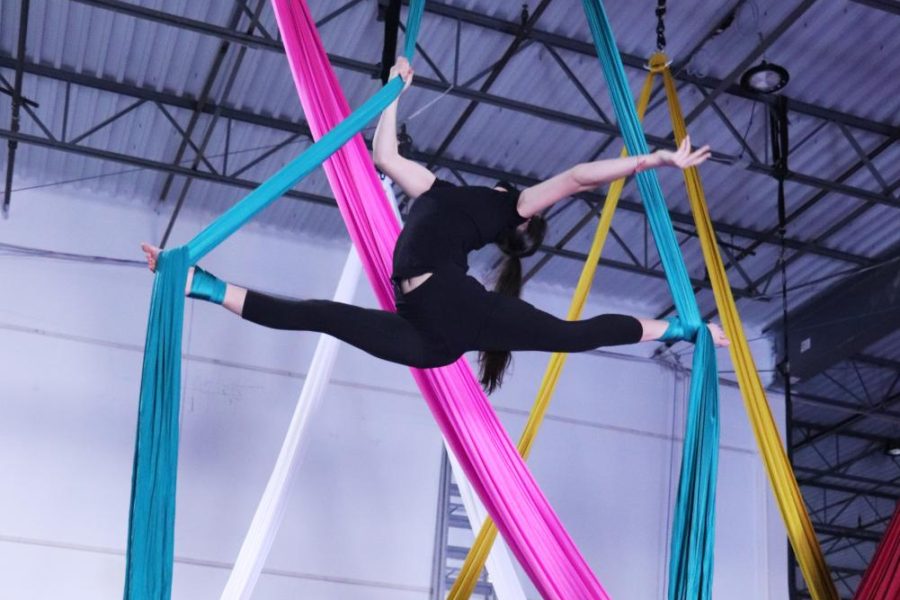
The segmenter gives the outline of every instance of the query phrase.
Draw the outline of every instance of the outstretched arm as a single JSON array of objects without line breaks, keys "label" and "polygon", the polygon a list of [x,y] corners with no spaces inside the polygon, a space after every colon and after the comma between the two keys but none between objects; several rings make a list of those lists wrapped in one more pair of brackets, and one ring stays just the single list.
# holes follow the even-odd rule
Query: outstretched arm
[{"label": "outstretched arm", "polygon": [[[379,120],[373,141],[373,159],[377,167],[394,181],[410,198],[415,198],[431,188],[436,178],[428,169],[413,161],[399,155],[396,123],[399,97],[384,110]],[[390,72],[391,77],[400,76],[405,82],[404,91],[411,84],[413,72],[406,58],[400,56]]]},{"label": "outstretched arm", "polygon": [[710,156],[709,146],[704,146],[692,152],[689,135],[683,141],[676,151],[659,150],[652,154],[603,160],[579,164],[549,179],[528,188],[522,192],[519,199],[518,210],[521,215],[527,218],[539,213],[556,202],[572,195],[594,189],[601,185],[623,177],[630,176],[647,169],[668,166],[684,169],[701,164]]}]

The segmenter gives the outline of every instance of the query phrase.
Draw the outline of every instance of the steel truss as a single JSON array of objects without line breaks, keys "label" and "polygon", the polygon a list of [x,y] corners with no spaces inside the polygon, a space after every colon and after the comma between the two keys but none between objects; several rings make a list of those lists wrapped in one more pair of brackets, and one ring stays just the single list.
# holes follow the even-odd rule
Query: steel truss
[{"label": "steel truss", "polygon": [[[824,381],[847,400],[831,400],[824,404],[830,409],[842,408],[843,417],[827,422],[816,422],[806,419],[794,419],[790,422],[794,467],[827,560],[841,592],[851,597],[859,583],[863,570],[857,566],[868,564],[900,497],[900,460],[885,453],[888,444],[896,444],[900,430],[900,413],[895,409],[900,403],[900,362],[877,357],[855,356],[824,371],[810,380],[796,385],[801,402],[809,398],[804,389],[811,387],[820,390]],[[877,466],[877,478],[868,474]]]}]

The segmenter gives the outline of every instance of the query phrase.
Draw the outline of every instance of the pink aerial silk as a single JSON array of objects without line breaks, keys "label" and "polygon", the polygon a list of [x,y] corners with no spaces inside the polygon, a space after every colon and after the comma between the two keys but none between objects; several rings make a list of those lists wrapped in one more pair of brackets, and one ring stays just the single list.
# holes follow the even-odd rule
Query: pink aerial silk
[{"label": "pink aerial silk", "polygon": [[864,575],[853,600],[900,600],[900,502],[898,502],[890,523]]},{"label": "pink aerial silk", "polygon": [[[452,365],[438,369],[411,371],[445,438],[459,460],[466,474],[512,551],[544,598],[566,600],[608,599],[607,595],[550,506],[488,402],[466,361],[461,359]],[[399,225],[383,193],[371,159],[361,136],[357,135],[323,164],[341,212],[379,302],[385,310],[394,310],[393,290],[390,282],[393,249],[399,230]],[[277,20],[297,89],[313,135],[317,139],[346,117],[350,112],[304,0],[273,0]]]}]

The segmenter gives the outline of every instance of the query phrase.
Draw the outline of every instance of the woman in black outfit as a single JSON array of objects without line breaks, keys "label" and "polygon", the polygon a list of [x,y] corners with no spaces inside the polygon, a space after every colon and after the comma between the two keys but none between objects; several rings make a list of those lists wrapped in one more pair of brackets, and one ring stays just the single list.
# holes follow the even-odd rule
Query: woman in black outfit
[{"label": "woman in black outfit", "polygon": [[[394,251],[392,272],[398,312],[394,313],[324,300],[288,300],[227,284],[198,268],[190,272],[187,295],[217,302],[246,319],[271,328],[325,332],[385,360],[421,368],[438,367],[452,363],[467,351],[480,351],[481,382],[489,393],[499,386],[513,350],[533,350],[553,352],[581,352],[604,346],[634,343],[639,341],[684,339],[692,337],[677,320],[660,321],[609,314],[574,322],[562,320],[538,309],[518,297],[521,286],[520,258],[535,253],[542,241],[546,225],[539,213],[559,200],[648,168],[670,166],[682,169],[702,163],[710,154],[706,146],[692,153],[687,138],[675,153],[661,150],[652,154],[580,164],[550,179],[520,192],[509,182],[498,182],[494,187],[456,186],[438,179],[428,169],[399,155],[396,131],[397,100],[381,116],[373,143],[375,164],[414,200]],[[468,274],[467,254],[490,243],[496,243],[506,254],[496,291],[489,291]],[[407,60],[401,57],[391,72],[410,85],[413,72]],[[143,244],[150,268],[154,270],[159,249]],[[727,340],[719,327],[709,324],[716,345],[727,345]]]}]

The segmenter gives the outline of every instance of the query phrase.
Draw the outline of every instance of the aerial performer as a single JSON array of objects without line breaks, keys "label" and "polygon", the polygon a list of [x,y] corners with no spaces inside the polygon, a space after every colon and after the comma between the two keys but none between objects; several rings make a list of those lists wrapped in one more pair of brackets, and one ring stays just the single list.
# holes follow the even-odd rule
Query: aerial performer
[{"label": "aerial performer", "polygon": [[[432,368],[451,364],[468,351],[479,351],[480,382],[488,393],[500,386],[513,351],[582,352],[600,347],[648,341],[690,339],[692,335],[677,318],[664,321],[609,313],[578,321],[565,321],[541,310],[519,298],[522,284],[521,259],[539,250],[547,227],[541,213],[557,201],[650,168],[669,167],[684,169],[701,164],[711,155],[708,145],[693,151],[688,137],[675,151],[659,150],[651,154],[582,163],[522,191],[504,180],[491,187],[457,186],[437,178],[431,171],[399,154],[396,123],[399,97],[382,113],[372,142],[375,165],[414,199],[394,250],[392,279],[396,298],[397,313],[325,300],[296,300],[276,297],[225,282],[196,266],[188,273],[187,296],[214,302],[247,320],[271,328],[326,333],[379,358],[417,368]],[[468,254],[493,242],[505,253],[494,291],[488,290],[468,273]],[[414,73],[406,58],[399,57],[390,74],[401,77],[408,89]],[[142,243],[151,270],[155,270],[160,249]],[[715,324],[708,325],[716,346],[729,344],[724,332]]]}]

